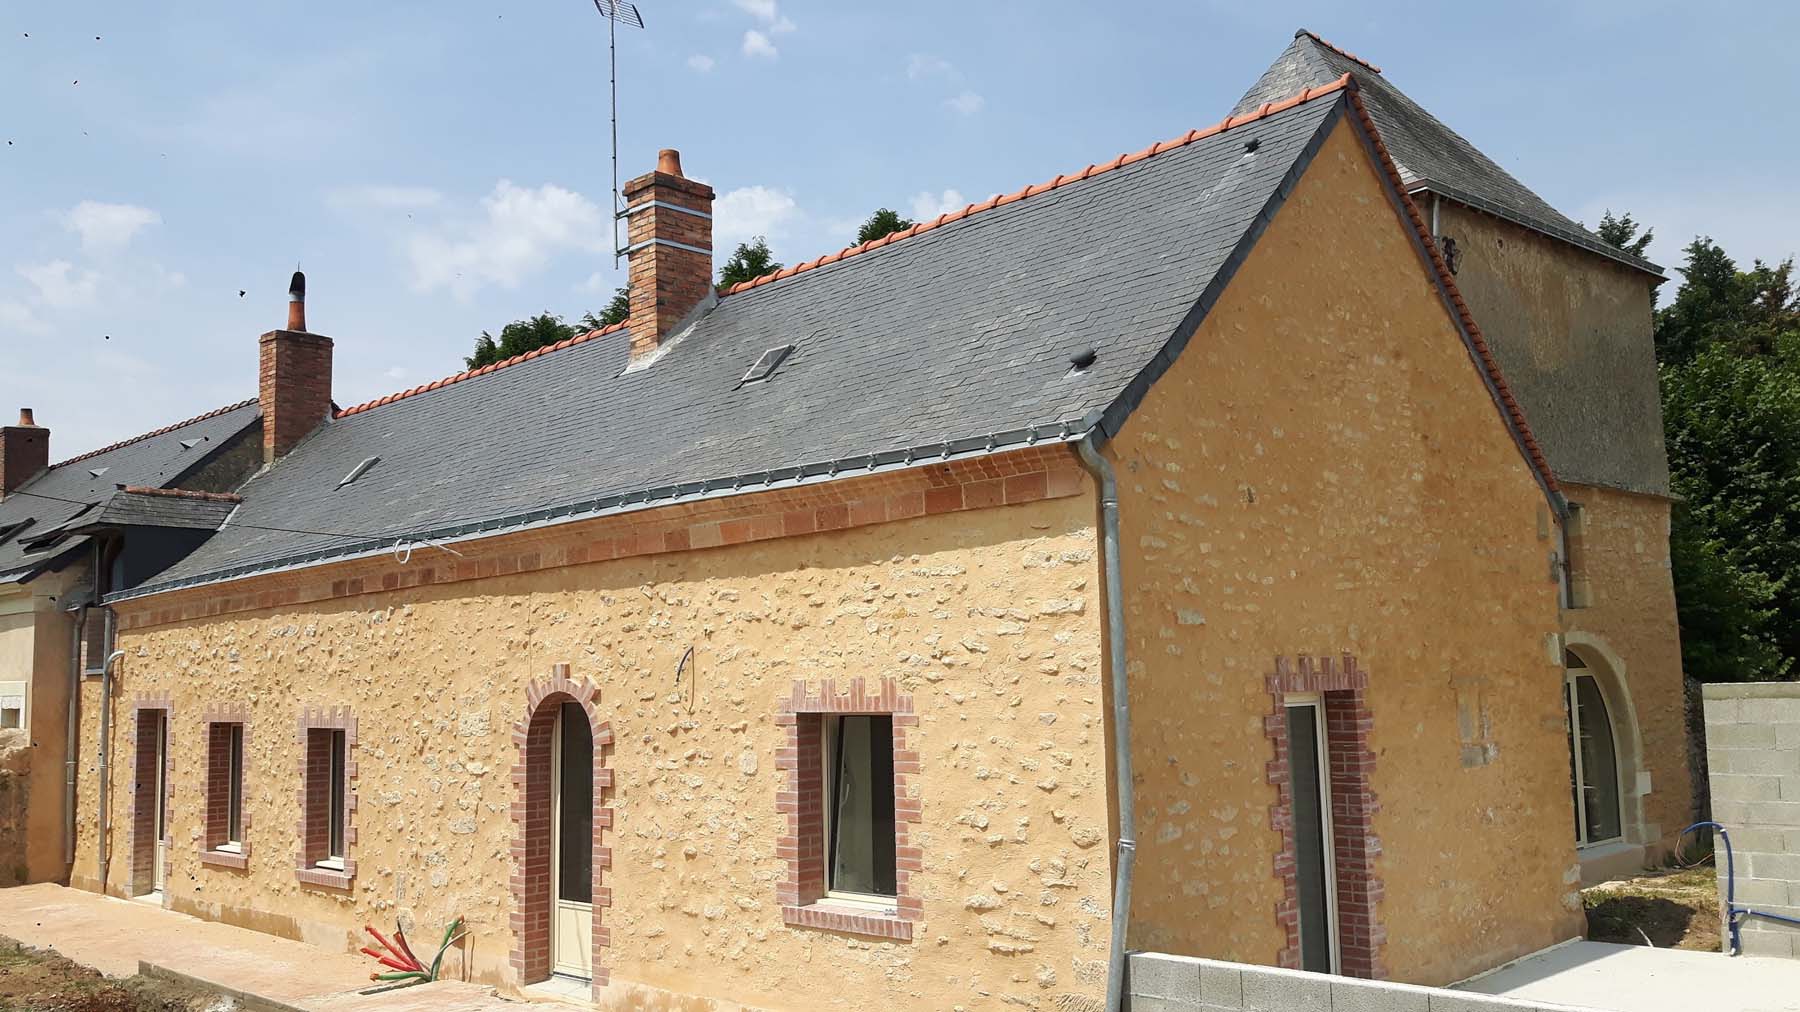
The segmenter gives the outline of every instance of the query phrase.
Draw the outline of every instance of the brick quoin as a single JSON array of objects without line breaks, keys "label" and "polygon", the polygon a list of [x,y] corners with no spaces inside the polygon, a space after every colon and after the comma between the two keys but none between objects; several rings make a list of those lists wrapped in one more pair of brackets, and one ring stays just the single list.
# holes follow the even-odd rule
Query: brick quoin
[{"label": "brick quoin", "polygon": [[611,905],[610,889],[603,887],[603,874],[611,868],[611,848],[602,844],[604,830],[613,826],[613,812],[604,799],[613,782],[608,760],[613,739],[610,723],[599,718],[599,688],[591,679],[571,679],[569,664],[556,664],[550,676],[530,682],[521,719],[514,724],[512,738],[518,753],[510,775],[516,793],[510,814],[514,825],[510,886],[514,906],[510,918],[512,940],[511,963],[521,985],[548,979],[551,973],[552,887],[552,755],[553,731],[564,703],[577,703],[587,716],[593,738],[593,815],[591,959],[592,997],[598,1002],[610,976],[602,960],[602,949],[610,945],[610,929],[602,924],[603,910]]},{"label": "brick quoin", "polygon": [[[912,826],[922,821],[922,799],[912,790],[921,766],[920,753],[908,742],[919,722],[911,695],[900,692],[894,679],[882,678],[873,687],[861,676],[842,684],[836,679],[824,679],[815,694],[805,680],[794,681],[790,694],[779,701],[775,722],[787,732],[784,746],[777,752],[776,767],[785,774],[776,809],[786,817],[786,829],[777,840],[776,854],[787,863],[787,876],[777,884],[776,895],[785,924],[910,942],[924,911],[923,900],[912,887],[912,875],[922,870],[922,849],[913,842]],[[822,761],[823,717],[844,714],[890,715],[892,719],[895,813],[896,915],[874,914],[824,899],[826,884],[824,844],[825,807]]]},{"label": "brick quoin", "polygon": [[[295,797],[301,814],[296,829],[300,845],[295,858],[296,879],[303,884],[348,891],[354,883],[357,867],[355,854],[358,765],[358,720],[348,707],[308,707],[302,710],[297,721],[300,785]],[[328,856],[331,731],[343,730],[345,741],[344,781],[344,866],[342,871],[315,867],[316,862]]]},{"label": "brick quoin", "polygon": [[1326,731],[1338,919],[1340,969],[1343,975],[1369,979],[1386,978],[1380,954],[1387,936],[1377,916],[1384,889],[1375,864],[1381,850],[1372,822],[1380,806],[1370,786],[1376,757],[1369,744],[1374,718],[1366,702],[1368,675],[1351,654],[1338,658],[1278,657],[1266,683],[1274,704],[1263,725],[1275,753],[1267,768],[1267,781],[1277,789],[1277,802],[1271,807],[1270,824],[1282,840],[1272,870],[1284,889],[1275,909],[1276,919],[1287,938],[1276,965],[1296,970],[1301,963],[1296,846],[1285,697],[1292,693],[1316,694],[1321,698]]},{"label": "brick quoin", "polygon": [[[155,787],[157,780],[157,749],[149,728],[160,717],[164,735],[170,734],[173,726],[171,697],[167,691],[140,695],[133,701],[133,777],[127,822],[130,828],[128,851],[130,858],[126,893],[132,897],[153,891],[155,880]],[[166,835],[174,822],[171,805],[173,749],[165,745],[162,775]],[[169,841],[165,834],[164,842],[165,862]],[[164,905],[169,903],[165,894]]]},{"label": "brick quoin", "polygon": [[213,704],[205,710],[204,719],[207,730],[207,759],[203,833],[198,843],[198,858],[205,865],[238,870],[247,869],[251,850],[250,836],[252,827],[251,807],[243,803],[240,808],[242,838],[239,853],[222,852],[217,849],[228,837],[230,774],[230,730],[233,725],[242,726],[244,767],[241,771],[241,798],[250,798],[250,774],[251,736],[250,707],[241,704]]}]

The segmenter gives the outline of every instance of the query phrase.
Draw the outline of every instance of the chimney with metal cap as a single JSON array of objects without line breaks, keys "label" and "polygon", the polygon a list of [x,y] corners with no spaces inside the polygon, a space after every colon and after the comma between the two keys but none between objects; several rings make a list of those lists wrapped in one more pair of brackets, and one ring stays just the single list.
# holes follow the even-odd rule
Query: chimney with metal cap
[{"label": "chimney with metal cap", "polygon": [[36,425],[32,408],[20,408],[18,424],[0,428],[0,499],[4,499],[47,468],[49,464],[49,429]]},{"label": "chimney with metal cap", "polygon": [[259,400],[261,409],[265,463],[271,463],[284,455],[331,416],[332,340],[306,331],[305,311],[305,277],[296,270],[289,286],[288,328],[264,333],[260,339]]},{"label": "chimney with metal cap", "polygon": [[662,149],[656,170],[628,181],[623,188],[628,224],[630,358],[636,360],[656,350],[682,320],[707,298],[713,287],[712,228],[713,188],[683,176],[678,150]]}]

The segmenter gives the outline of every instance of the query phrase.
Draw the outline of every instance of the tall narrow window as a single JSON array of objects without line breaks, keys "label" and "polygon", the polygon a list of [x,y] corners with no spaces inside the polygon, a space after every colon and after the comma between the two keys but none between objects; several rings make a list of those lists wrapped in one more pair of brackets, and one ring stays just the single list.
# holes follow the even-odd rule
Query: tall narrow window
[{"label": "tall narrow window", "polygon": [[1598,682],[1581,659],[1571,651],[1566,656],[1565,706],[1571,749],[1572,791],[1576,817],[1577,842],[1584,845],[1604,842],[1622,837],[1621,803],[1616,743],[1606,704]]},{"label": "tall narrow window", "polygon": [[827,892],[832,898],[883,901],[896,896],[893,718],[886,714],[826,717],[823,734],[826,808]]},{"label": "tall narrow window", "polygon": [[241,848],[244,837],[243,824],[243,798],[244,728],[242,724],[223,725],[228,729],[228,767],[227,784],[226,843]]},{"label": "tall narrow window", "polygon": [[1285,708],[1289,745],[1289,771],[1292,789],[1301,969],[1330,974],[1337,971],[1336,912],[1328,764],[1321,707],[1315,699],[1297,702],[1291,696]]},{"label": "tall narrow window", "polygon": [[329,794],[327,859],[341,866],[346,853],[345,833],[345,733],[342,729],[329,730]]}]

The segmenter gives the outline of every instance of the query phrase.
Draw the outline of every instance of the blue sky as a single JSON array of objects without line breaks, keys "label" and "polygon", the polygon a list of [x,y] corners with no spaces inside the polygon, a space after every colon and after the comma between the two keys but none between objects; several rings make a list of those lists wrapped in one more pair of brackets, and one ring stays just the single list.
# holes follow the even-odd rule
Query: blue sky
[{"label": "blue sky", "polygon": [[[620,279],[610,255],[605,25],[588,0],[256,3],[13,3],[0,8],[0,292],[0,413],[32,405],[58,459],[255,394],[257,335],[284,322],[286,278],[298,262],[309,274],[309,326],[336,339],[335,398],[346,406],[457,371],[478,332],[545,309],[574,317],[601,306]],[[649,170],[659,147],[679,147],[687,173],[717,188],[719,247],[762,232],[787,264],[843,247],[877,205],[928,216],[1219,120],[1302,25],[1383,67],[1387,76],[1564,211],[1591,224],[1605,207],[1631,211],[1657,228],[1653,257],[1672,267],[1692,234],[1710,232],[1742,261],[1793,254],[1800,193],[1790,182],[1797,142],[1788,71],[1800,11],[1787,6],[1591,1],[1442,5],[1263,3],[814,2],[810,0],[641,0],[648,30],[620,33],[621,175]]]}]

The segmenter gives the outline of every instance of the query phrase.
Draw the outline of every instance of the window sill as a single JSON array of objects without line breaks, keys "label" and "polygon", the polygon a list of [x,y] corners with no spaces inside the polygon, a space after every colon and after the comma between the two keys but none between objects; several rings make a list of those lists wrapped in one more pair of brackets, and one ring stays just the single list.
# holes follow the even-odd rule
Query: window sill
[{"label": "window sill", "polygon": [[296,869],[296,878],[304,884],[343,890],[352,888],[355,873],[353,864],[345,861],[345,866],[342,870],[320,864]]},{"label": "window sill", "polygon": [[199,857],[202,864],[217,867],[239,870],[245,870],[248,865],[248,856],[241,848],[229,850],[222,848],[201,851]]},{"label": "window sill", "polygon": [[913,935],[913,922],[899,915],[873,911],[866,907],[827,900],[822,900],[806,905],[784,905],[782,911],[784,924],[791,927],[812,928],[877,937],[910,943]]}]

